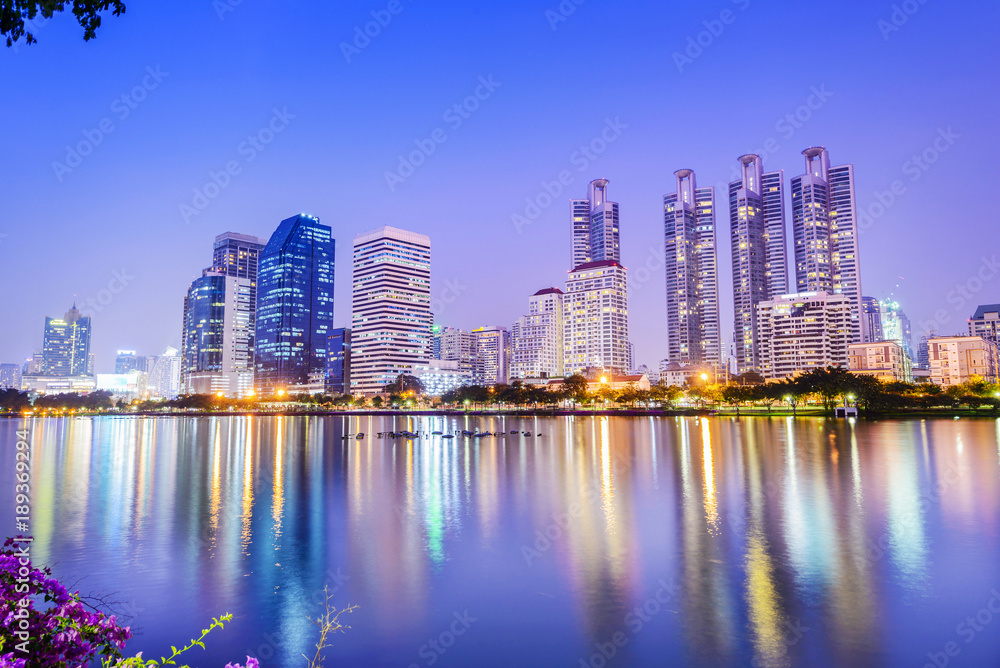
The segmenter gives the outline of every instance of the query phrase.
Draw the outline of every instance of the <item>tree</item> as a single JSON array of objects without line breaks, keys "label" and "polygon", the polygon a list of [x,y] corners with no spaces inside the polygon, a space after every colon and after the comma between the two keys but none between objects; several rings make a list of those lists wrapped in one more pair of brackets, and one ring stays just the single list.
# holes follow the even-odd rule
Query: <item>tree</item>
[{"label": "tree", "polygon": [[754,395],[752,387],[740,385],[728,385],[721,391],[722,399],[728,404],[735,406],[738,417],[741,404],[752,400]]},{"label": "tree", "polygon": [[562,392],[565,398],[574,400],[578,403],[585,403],[588,398],[588,389],[589,385],[587,379],[583,376],[579,374],[574,374],[564,379]]},{"label": "tree", "polygon": [[45,19],[51,19],[56,12],[62,12],[69,4],[78,22],[84,29],[84,41],[96,38],[96,30],[100,27],[102,18],[100,13],[111,9],[114,16],[119,16],[126,11],[125,4],[120,0],[54,0],[4,0],[0,5],[0,34],[6,37],[6,44],[9,48],[23,36],[28,46],[38,41],[26,26],[26,21],[34,21],[39,15]]},{"label": "tree", "polygon": [[652,388],[650,393],[653,400],[657,401],[666,406],[671,407],[683,396],[683,390],[678,386],[668,384],[665,380],[661,380],[657,385]]},{"label": "tree", "polygon": [[371,401],[373,408],[381,408],[383,405],[383,398],[380,396],[375,396]]},{"label": "tree", "polygon": [[382,392],[393,395],[406,396],[408,392],[413,396],[417,396],[424,393],[424,387],[421,381],[417,377],[406,374],[400,374],[395,381],[384,388]]},{"label": "tree", "polygon": [[12,388],[0,390],[0,409],[6,410],[12,412],[21,412],[30,408],[31,404],[27,394]]}]

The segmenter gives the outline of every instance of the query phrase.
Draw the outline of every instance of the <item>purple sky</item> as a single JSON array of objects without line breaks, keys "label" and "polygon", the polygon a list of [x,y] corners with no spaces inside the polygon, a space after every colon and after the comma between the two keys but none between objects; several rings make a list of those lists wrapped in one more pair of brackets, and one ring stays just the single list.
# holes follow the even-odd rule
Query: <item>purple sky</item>
[{"label": "purple sky", "polygon": [[[213,237],[228,230],[268,237],[281,219],[306,211],[332,226],[338,243],[336,325],[350,323],[350,245],[355,234],[386,223],[431,235],[434,255],[434,297],[444,303],[440,323],[464,328],[511,323],[526,310],[528,296],[542,287],[563,285],[569,261],[569,198],[584,197],[589,179],[610,178],[609,196],[621,204],[622,258],[634,286],[629,319],[638,362],[653,365],[666,355],[661,196],[673,189],[673,170],[692,167],[701,186],[729,182],[739,154],[764,152],[765,168],[800,174],[803,147],[825,145],[834,164],[854,162],[862,212],[897,181],[894,200],[861,236],[863,293],[881,297],[893,291],[915,326],[943,314],[942,333],[961,332],[977,304],[1000,302],[996,207],[990,205],[998,148],[997,7],[994,3],[893,2],[769,3],[751,0],[674,4],[581,2],[548,3],[488,2],[442,7],[410,0],[340,3],[206,1],[195,3],[131,3],[124,18],[106,17],[97,39],[86,44],[71,15],[59,16],[35,31],[40,43],[0,52],[0,112],[4,126],[0,258],[10,286],[0,294],[0,361],[19,361],[41,345],[44,316],[61,316],[74,300],[96,303],[93,338],[99,372],[111,371],[118,347],[153,355],[179,342],[182,298],[191,280],[210,263]],[[717,196],[722,332],[732,337],[732,295],[727,201],[721,188]],[[520,232],[512,220],[566,169],[573,183]],[[420,142],[435,149],[413,173],[391,189],[385,177]],[[576,151],[600,136],[608,119],[621,124],[618,137],[591,161]],[[344,49],[374,13],[386,23],[364,48]],[[199,203],[194,196],[228,165],[235,173],[213,198]],[[465,118],[449,110],[479,90],[480,98]],[[65,148],[81,142],[95,145],[78,163]],[[678,66],[679,56],[700,38],[705,47]],[[264,130],[259,148],[246,141]],[[912,162],[925,152],[932,165]]]}]

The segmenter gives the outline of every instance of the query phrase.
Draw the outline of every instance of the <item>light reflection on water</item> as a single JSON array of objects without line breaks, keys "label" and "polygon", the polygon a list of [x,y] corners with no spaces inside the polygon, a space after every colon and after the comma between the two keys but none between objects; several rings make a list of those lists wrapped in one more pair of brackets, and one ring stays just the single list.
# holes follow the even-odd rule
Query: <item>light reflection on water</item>
[{"label": "light reflection on water", "polygon": [[[32,421],[34,558],[87,592],[117,592],[141,629],[129,649],[158,656],[197,633],[211,616],[235,612],[234,624],[210,637],[208,655],[192,658],[193,665],[218,666],[254,653],[268,665],[300,665],[315,636],[306,616],[318,614],[319,591],[330,585],[338,605],[361,605],[328,655],[333,666],[575,666],[598,665],[921,666],[953,640],[962,650],[950,666],[994,665],[1000,655],[1000,617],[968,643],[955,626],[985,607],[1000,582],[1000,420],[863,422],[781,418],[452,418],[335,417],[82,418]],[[416,441],[381,439],[374,434],[392,429],[518,431],[517,435],[475,440],[428,437]],[[467,612],[476,619],[458,639],[448,635],[453,620]],[[13,491],[13,460],[0,464],[0,484]],[[0,421],[0,439],[12,444],[19,421]]]}]

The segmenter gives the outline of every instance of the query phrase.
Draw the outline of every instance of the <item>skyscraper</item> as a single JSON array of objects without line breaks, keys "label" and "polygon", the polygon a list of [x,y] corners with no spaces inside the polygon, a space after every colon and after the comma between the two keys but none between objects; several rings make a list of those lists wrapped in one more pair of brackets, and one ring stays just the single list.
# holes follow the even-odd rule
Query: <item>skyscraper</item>
[{"label": "skyscraper", "polygon": [[797,292],[820,291],[847,296],[852,305],[851,326],[854,343],[862,340],[861,316],[861,286],[855,189],[853,164],[831,167],[828,151],[821,147],[812,147],[804,150],[806,173],[791,180],[793,221]]},{"label": "skyscraper", "polygon": [[718,364],[721,360],[721,350],[714,203],[714,187],[697,188],[694,172],[688,168],[676,171],[677,191],[664,197],[665,265],[667,292],[667,342],[669,361],[684,364]]},{"label": "skyscraper", "polygon": [[742,170],[741,180],[729,183],[729,201],[735,313],[735,348],[738,372],[759,371],[759,351],[756,321],[756,307],[760,302],[784,294],[787,288],[783,193],[783,175],[781,171],[764,174],[761,158],[753,153],[739,158]]},{"label": "skyscraper", "polygon": [[5,389],[20,389],[21,385],[21,365],[17,363],[5,363],[0,365],[0,390]]},{"label": "skyscraper", "polygon": [[492,385],[508,383],[510,376],[511,350],[511,334],[505,327],[490,326],[476,329],[471,333],[475,336],[477,352],[473,382],[479,385]]},{"label": "skyscraper", "polygon": [[904,350],[911,360],[915,358],[912,341],[911,322],[902,310],[900,304],[891,298],[886,298],[880,302],[882,332],[884,340],[897,341],[901,344]]},{"label": "skyscraper", "polygon": [[590,369],[600,369],[615,373],[628,373],[629,342],[626,269],[615,260],[602,260],[579,265],[568,274],[566,293],[563,297],[564,354],[563,371],[568,376]]},{"label": "skyscraper", "polygon": [[132,371],[137,371],[146,372],[146,360],[145,356],[136,355],[136,351],[126,350],[118,350],[116,355],[115,366],[115,374],[126,374]]},{"label": "skyscraper", "polygon": [[882,325],[882,316],[880,303],[876,298],[870,297],[862,297],[862,320],[861,324],[862,332],[862,343],[873,343],[885,340]]},{"label": "skyscraper", "polygon": [[353,265],[351,394],[378,394],[401,373],[411,373],[418,365],[426,365],[432,351],[431,330],[433,319],[430,306],[431,244],[428,236],[387,226],[356,236],[354,240]]},{"label": "skyscraper", "polygon": [[571,269],[587,262],[606,260],[620,261],[619,203],[607,201],[607,187],[610,182],[606,179],[597,179],[590,182],[587,200],[572,200],[572,240]]},{"label": "skyscraper", "polygon": [[170,400],[176,398],[180,393],[180,377],[182,357],[176,348],[168,346],[160,356],[156,357],[149,374],[147,382],[147,391],[150,398]]},{"label": "skyscraper", "polygon": [[182,394],[209,394],[222,393],[228,396],[241,396],[252,389],[254,381],[251,285],[249,279],[232,277],[212,270],[205,270],[202,277],[193,281],[184,302],[184,326],[182,343],[181,390]]},{"label": "skyscraper", "polygon": [[44,330],[41,374],[45,376],[83,376],[90,375],[91,318],[83,316],[74,303],[73,307],[66,313],[63,319],[46,317]]},{"label": "skyscraper", "polygon": [[282,221],[261,253],[258,270],[255,351],[255,384],[262,394],[269,395],[277,391],[308,388],[322,390],[326,361],[327,338],[332,328],[334,308],[334,278],[335,244],[330,227],[321,224],[317,218],[302,214]]},{"label": "skyscraper", "polygon": [[477,347],[476,336],[472,333],[457,328],[445,327],[438,334],[440,349],[438,359],[445,361],[453,361],[457,363],[457,369],[471,379],[474,375],[477,355]]},{"label": "skyscraper", "polygon": [[325,391],[328,393],[341,395],[350,393],[351,338],[351,330],[344,328],[332,329],[328,339],[325,384]]},{"label": "skyscraper", "polygon": [[213,270],[231,276],[249,279],[255,283],[258,276],[260,255],[269,241],[255,236],[229,232],[217,236],[214,243],[213,262]]},{"label": "skyscraper", "polygon": [[563,291],[557,288],[547,288],[537,292],[529,298],[528,314],[520,318],[514,326],[512,334],[513,346],[511,378],[557,378],[563,376],[564,355],[563,340],[564,330]]}]

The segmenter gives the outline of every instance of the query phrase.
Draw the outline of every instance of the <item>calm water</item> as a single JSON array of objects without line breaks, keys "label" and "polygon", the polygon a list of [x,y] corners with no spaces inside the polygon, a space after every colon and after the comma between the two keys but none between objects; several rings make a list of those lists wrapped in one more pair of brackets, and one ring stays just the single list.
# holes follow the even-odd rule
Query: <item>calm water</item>
[{"label": "calm water", "polygon": [[[157,656],[197,634],[211,616],[233,611],[236,620],[187,661],[196,666],[220,667],[251,652],[273,666],[300,666],[316,636],[306,617],[318,613],[319,592],[328,584],[338,605],[360,604],[328,655],[327,666],[914,666],[1000,666],[1000,422],[963,420],[862,423],[814,419],[646,418],[203,418],[114,418],[32,421],[35,558],[84,591],[115,592],[140,630],[129,649]],[[444,429],[530,430],[541,438],[385,440],[373,435],[392,428],[428,431]],[[0,472],[4,528],[12,525],[12,448],[6,448]],[[12,445],[19,421],[0,420],[0,442]],[[343,441],[340,436],[361,431],[371,436]]]}]

